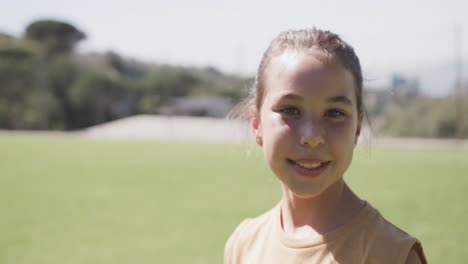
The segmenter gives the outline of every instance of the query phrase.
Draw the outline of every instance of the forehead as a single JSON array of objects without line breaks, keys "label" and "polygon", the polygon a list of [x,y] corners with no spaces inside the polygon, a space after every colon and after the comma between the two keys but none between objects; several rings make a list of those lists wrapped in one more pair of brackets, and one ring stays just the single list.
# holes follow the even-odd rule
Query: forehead
[{"label": "forehead", "polygon": [[325,96],[346,95],[355,102],[355,83],[352,73],[345,68],[335,59],[328,57],[321,51],[297,52],[291,51],[277,56],[272,59],[266,71],[265,86],[265,96],[277,96],[282,94],[291,92],[296,93],[312,93],[316,96],[324,95]]}]

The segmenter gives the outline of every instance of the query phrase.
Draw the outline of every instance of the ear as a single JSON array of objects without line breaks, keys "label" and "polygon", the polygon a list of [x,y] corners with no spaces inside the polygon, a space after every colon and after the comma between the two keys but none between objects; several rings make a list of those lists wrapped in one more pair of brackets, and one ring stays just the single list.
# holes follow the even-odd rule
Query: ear
[{"label": "ear", "polygon": [[256,108],[255,107],[251,107],[249,110],[249,117],[250,123],[254,133],[255,139],[258,145],[261,146],[263,145],[262,131],[260,119],[260,114]]},{"label": "ear", "polygon": [[364,113],[362,112],[360,112],[358,116],[358,119],[356,131],[354,142],[355,146],[357,144],[359,137],[361,133],[362,125],[364,117]]}]

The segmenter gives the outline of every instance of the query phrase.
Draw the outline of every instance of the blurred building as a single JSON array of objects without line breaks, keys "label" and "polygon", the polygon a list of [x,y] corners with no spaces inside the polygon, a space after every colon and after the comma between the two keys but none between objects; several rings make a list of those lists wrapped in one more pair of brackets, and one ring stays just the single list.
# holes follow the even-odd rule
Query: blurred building
[{"label": "blurred building", "polygon": [[399,74],[393,74],[388,80],[387,82],[381,84],[377,87],[366,87],[365,91],[364,102],[371,115],[378,115],[383,113],[386,107],[390,104],[405,105],[410,103],[419,97],[422,96],[419,79],[414,77],[409,77]]},{"label": "blurred building", "polygon": [[408,77],[398,74],[393,74],[391,78],[391,92],[394,99],[397,104],[405,104],[409,103],[421,95],[420,90],[420,86],[419,79],[414,77]]}]

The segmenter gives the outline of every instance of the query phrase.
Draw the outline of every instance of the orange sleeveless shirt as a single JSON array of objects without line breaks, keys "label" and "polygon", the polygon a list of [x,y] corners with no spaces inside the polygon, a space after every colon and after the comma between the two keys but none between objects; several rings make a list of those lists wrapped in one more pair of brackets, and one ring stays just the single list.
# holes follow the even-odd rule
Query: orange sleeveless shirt
[{"label": "orange sleeveless shirt", "polygon": [[300,240],[288,239],[281,226],[280,219],[281,209],[279,204],[271,210],[256,218],[244,220],[236,229],[226,243],[224,260],[224,264],[239,264],[250,263],[254,264],[295,263],[344,263],[348,264],[363,263],[393,264],[404,263],[410,251],[414,247],[423,263],[427,263],[420,242],[416,239],[384,219],[382,215],[374,208],[370,204],[366,203],[365,207],[348,223],[326,234],[308,239]]}]

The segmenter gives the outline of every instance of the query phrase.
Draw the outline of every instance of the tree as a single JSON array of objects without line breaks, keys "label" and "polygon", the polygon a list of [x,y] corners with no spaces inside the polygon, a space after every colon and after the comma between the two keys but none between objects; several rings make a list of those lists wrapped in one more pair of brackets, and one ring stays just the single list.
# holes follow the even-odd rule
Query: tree
[{"label": "tree", "polygon": [[62,110],[63,122],[63,128],[68,129],[72,128],[73,124],[69,118],[72,110],[70,104],[68,96],[68,91],[80,74],[82,70],[78,64],[74,60],[72,55],[62,55],[56,57],[47,64],[41,72],[44,74],[44,85],[48,91],[54,95],[58,99],[58,104]]},{"label": "tree", "polygon": [[[455,113],[453,110],[453,103],[458,99],[452,96],[451,97],[435,98],[420,98],[416,100],[411,104],[405,107],[395,106],[386,113],[384,131],[390,134],[398,136],[452,138],[457,136],[457,121]],[[464,138],[468,138],[468,126],[459,128],[460,137]],[[462,109],[463,112],[468,112],[468,106],[465,106],[465,109]]]},{"label": "tree", "polygon": [[[2,38],[0,42],[0,105],[0,126],[4,128],[15,129],[24,129],[30,126],[24,122],[26,110],[30,104],[39,105],[31,101],[38,97],[29,96],[32,94],[37,94],[37,69],[39,53],[37,46],[30,42],[13,38]],[[37,123],[35,120],[33,123]]]},{"label": "tree", "polygon": [[131,113],[132,101],[123,82],[119,78],[106,75],[100,72],[90,72],[81,74],[68,91],[68,100],[70,104],[71,112],[69,117],[71,121],[73,128],[82,128],[127,116]]},{"label": "tree", "polygon": [[188,70],[176,68],[162,68],[147,75],[143,81],[141,98],[138,102],[138,110],[142,113],[157,113],[159,108],[163,106],[167,106],[171,104],[173,99],[177,97],[182,97],[190,95],[192,91],[202,84],[202,80],[197,76]]},{"label": "tree", "polygon": [[65,22],[50,20],[39,20],[28,25],[26,29],[25,36],[27,39],[34,40],[42,44],[45,50],[46,57],[50,57],[59,54],[72,52],[76,44],[81,40],[86,38],[85,34],[72,25]]}]

